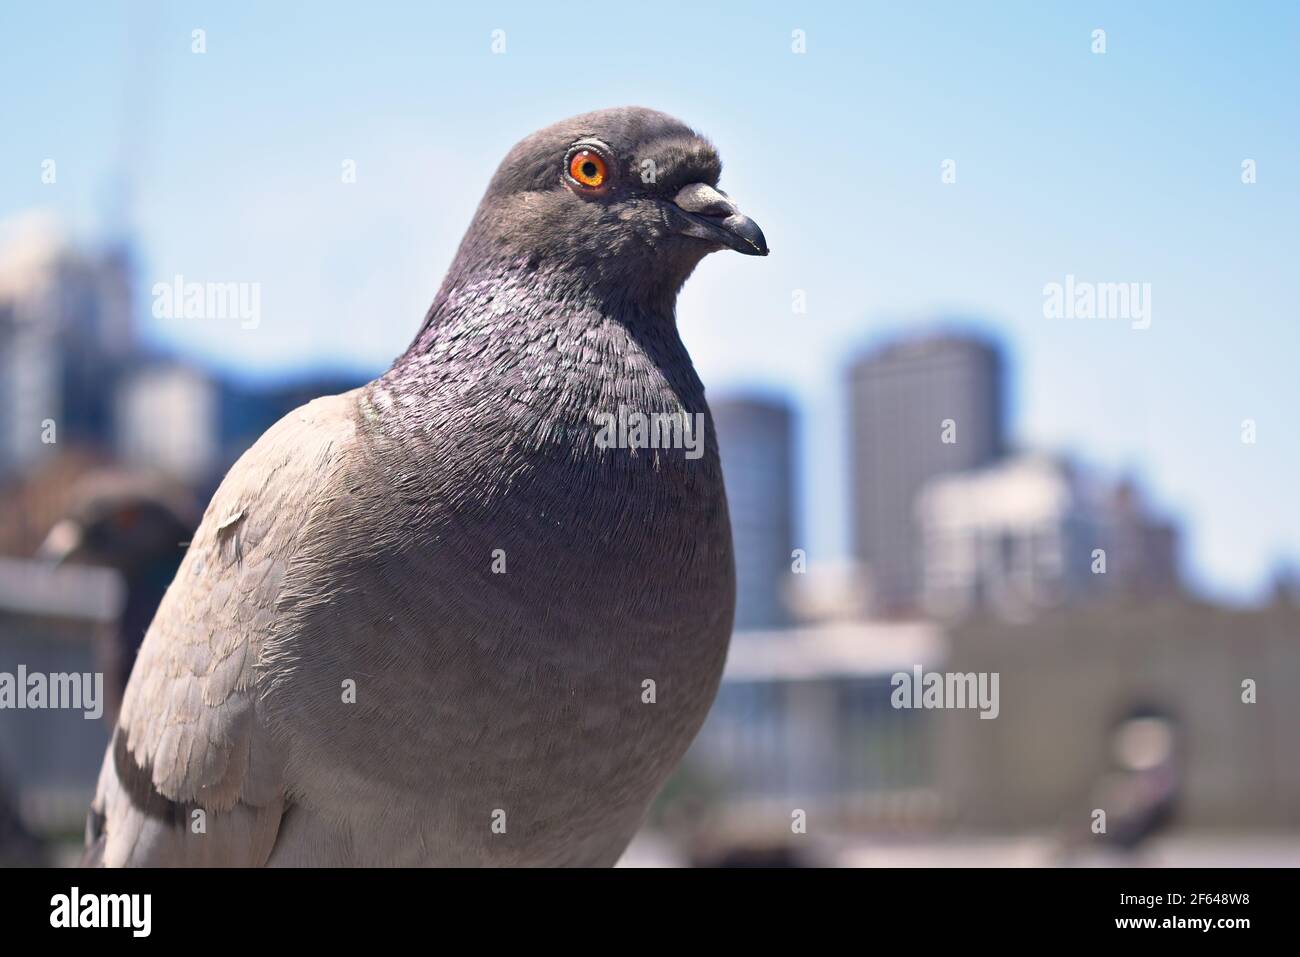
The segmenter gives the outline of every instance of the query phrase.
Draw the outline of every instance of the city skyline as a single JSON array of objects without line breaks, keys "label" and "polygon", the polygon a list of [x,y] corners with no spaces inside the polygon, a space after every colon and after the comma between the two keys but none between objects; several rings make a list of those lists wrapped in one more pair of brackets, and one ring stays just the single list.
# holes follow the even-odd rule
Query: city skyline
[{"label": "city skyline", "polygon": [[[855,356],[846,367],[845,402],[852,427],[849,501],[861,594],[850,603],[874,615],[948,614],[931,605],[928,580],[937,568],[945,587],[971,592],[957,605],[1014,614],[1101,592],[1175,595],[1182,585],[1179,527],[1150,510],[1145,489],[1132,475],[1104,478],[1076,455],[1062,456],[1015,448],[1006,433],[1007,365],[997,336],[944,330],[902,333]],[[155,469],[198,490],[210,487],[254,439],[280,416],[318,395],[348,391],[368,375],[297,377],[260,387],[149,348],[139,334],[129,242],[121,240],[100,251],[75,248],[46,220],[28,216],[16,245],[0,246],[0,336],[15,370],[46,369],[46,377],[7,376],[13,413],[0,420],[0,476],[47,462],[56,449],[44,428],[38,438],[26,424],[42,408],[63,431],[60,445],[93,450],[132,465]],[[794,415],[789,401],[758,393],[735,391],[714,396],[711,405],[723,461],[736,546],[738,632],[788,626],[798,620],[793,569],[837,575],[836,559],[810,554],[794,535],[794,513],[813,504],[801,498],[794,472]],[[1050,470],[1060,488],[1046,493],[1041,479],[1008,481],[990,477],[1026,475],[1025,464]],[[1112,552],[1110,569],[1095,567],[1096,548]],[[944,511],[934,512],[936,484],[947,488]],[[990,585],[1005,591],[987,606],[980,594]],[[99,391],[102,401],[83,409],[85,395]]]},{"label": "city skyline", "polygon": [[[34,207],[54,209],[80,237],[108,236],[125,223],[138,229],[145,286],[177,276],[262,283],[264,320],[256,330],[148,318],[149,339],[254,379],[312,367],[377,369],[402,350],[419,324],[496,159],[538,120],[605,104],[642,101],[709,129],[729,162],[722,181],[763,222],[774,252],[761,271],[742,261],[707,261],[687,285],[679,308],[683,335],[712,394],[753,387],[786,394],[798,410],[799,537],[812,555],[848,555],[846,507],[809,508],[808,501],[847,502],[842,356],[890,332],[943,316],[968,316],[1007,344],[1013,379],[1008,431],[1025,447],[1083,451],[1102,470],[1139,472],[1188,527],[1189,576],[1203,592],[1237,601],[1261,597],[1275,566],[1300,552],[1300,510],[1282,508],[1300,471],[1300,444],[1287,438],[1288,410],[1300,406],[1292,262],[1300,259],[1297,131],[1283,120],[1300,93],[1290,62],[1300,11],[1279,3],[1258,19],[1204,6],[1100,4],[1086,11],[1025,3],[979,11],[948,3],[920,12],[755,5],[736,23],[723,12],[693,10],[701,29],[690,37],[616,9],[600,33],[625,37],[592,54],[585,25],[557,25],[539,11],[406,10],[397,34],[347,7],[193,10],[108,5],[62,17],[56,9],[5,12],[0,110],[20,147],[0,155],[0,218]],[[1045,316],[1043,287],[1074,277],[1082,282],[1151,284],[1151,324]],[[717,34],[759,51],[748,80],[768,109],[735,111],[733,78],[706,38]],[[574,87],[569,66],[579,54],[603,79],[598,91]],[[663,47],[696,65],[689,79],[655,70]],[[848,84],[854,92],[852,115],[818,92]],[[1259,424],[1256,444],[1239,441],[1243,419]],[[206,30],[206,53],[191,53],[192,29]],[[58,161],[57,183],[41,182],[44,160]],[[1092,53],[1092,31],[1106,29],[1106,53]],[[505,30],[506,53],[491,53],[492,30]],[[340,182],[344,161],[356,160],[356,183]],[[794,29],[806,33],[806,54],[791,51]],[[1257,182],[1241,182],[1246,159],[1257,165]],[[383,55],[339,58],[349,47]],[[837,175],[809,176],[810,163]]]}]

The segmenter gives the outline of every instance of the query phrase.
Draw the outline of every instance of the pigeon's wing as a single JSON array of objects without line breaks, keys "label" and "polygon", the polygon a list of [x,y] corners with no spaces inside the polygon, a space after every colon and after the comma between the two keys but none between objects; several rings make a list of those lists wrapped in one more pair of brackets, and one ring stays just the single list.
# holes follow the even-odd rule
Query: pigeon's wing
[{"label": "pigeon's wing", "polygon": [[312,401],[279,421],[236,463],[216,493],[145,638],[124,697],[120,718],[104,763],[88,827],[88,861],[110,865],[226,864],[259,865],[269,857],[286,806],[281,757],[258,701],[258,665],[263,648],[276,628],[281,584],[313,510],[330,500],[338,483],[339,464],[355,446],[356,392]]}]

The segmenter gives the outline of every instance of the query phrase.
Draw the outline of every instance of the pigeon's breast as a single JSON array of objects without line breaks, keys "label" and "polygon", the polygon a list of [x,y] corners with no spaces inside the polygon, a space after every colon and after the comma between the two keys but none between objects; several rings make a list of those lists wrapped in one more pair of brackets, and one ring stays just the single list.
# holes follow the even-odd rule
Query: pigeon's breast
[{"label": "pigeon's breast", "polygon": [[[333,707],[291,717],[325,775],[354,827],[394,812],[392,793],[407,794],[412,820],[469,819],[475,826],[429,833],[438,862],[598,863],[620,851],[652,798],[693,739],[717,691],[732,623],[735,587],[728,511],[706,407],[703,442],[682,438],[677,447],[643,445],[633,418],[621,433],[615,404],[613,442],[597,440],[601,423],[585,407],[539,430],[521,429],[520,410],[506,403],[492,417],[444,418],[416,443],[375,437],[361,445],[364,470],[389,476],[384,488],[356,487],[351,536],[360,552],[335,600],[358,637],[338,651],[335,670],[361,672],[368,706],[348,712]],[[496,808],[511,821],[504,835],[489,829]],[[339,686],[337,674],[321,675],[321,699]],[[366,743],[381,737],[390,744],[381,753]]]}]

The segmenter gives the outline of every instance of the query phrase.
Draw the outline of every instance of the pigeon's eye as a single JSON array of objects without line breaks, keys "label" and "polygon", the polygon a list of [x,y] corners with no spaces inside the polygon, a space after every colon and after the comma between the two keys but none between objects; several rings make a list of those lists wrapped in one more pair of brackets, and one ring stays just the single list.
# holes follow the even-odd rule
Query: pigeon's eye
[{"label": "pigeon's eye", "polygon": [[607,176],[607,167],[604,158],[598,153],[590,149],[579,149],[570,158],[568,168],[569,174],[575,181],[583,186],[591,188],[598,188],[604,184]]}]

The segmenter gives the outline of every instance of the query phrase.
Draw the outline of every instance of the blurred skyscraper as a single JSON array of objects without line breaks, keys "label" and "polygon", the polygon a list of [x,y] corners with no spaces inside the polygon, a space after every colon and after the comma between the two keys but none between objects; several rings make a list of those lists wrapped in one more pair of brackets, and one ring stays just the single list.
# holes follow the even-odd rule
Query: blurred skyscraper
[{"label": "blurred skyscraper", "polygon": [[131,330],[130,259],[124,247],[90,255],[74,249],[51,219],[34,213],[0,224],[0,476],[26,469],[54,451],[54,445],[106,448],[111,442],[112,417],[111,398],[117,378],[134,345]]},{"label": "blurred skyscraper", "polygon": [[914,498],[928,480],[938,475],[980,467],[1000,458],[1005,448],[1004,363],[997,345],[976,336],[951,333],[904,339],[870,351],[850,367],[851,491],[854,554],[867,566],[875,601],[884,612],[907,612],[918,608],[921,588],[921,540],[914,513]]},{"label": "blurred skyscraper", "polygon": [[710,402],[720,450],[732,526],[737,573],[736,629],[776,628],[790,621],[784,595],[791,568],[793,542],[794,462],[792,413],[784,402],[748,397],[736,397]]}]

